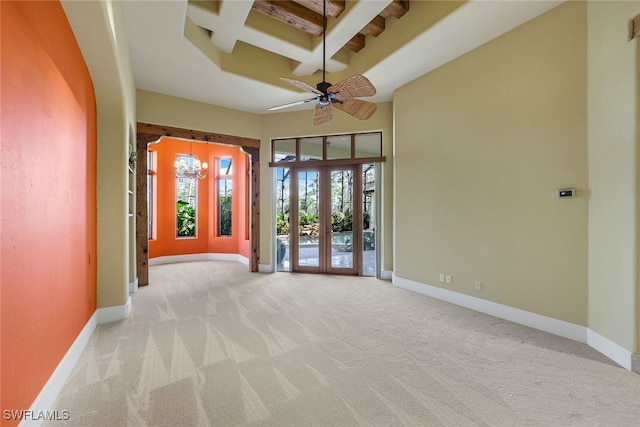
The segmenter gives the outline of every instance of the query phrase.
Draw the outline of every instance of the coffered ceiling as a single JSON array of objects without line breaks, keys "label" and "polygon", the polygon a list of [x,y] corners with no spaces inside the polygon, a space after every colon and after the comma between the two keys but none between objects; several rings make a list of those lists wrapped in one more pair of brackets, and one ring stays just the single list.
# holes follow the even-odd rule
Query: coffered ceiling
[{"label": "coffered ceiling", "polygon": [[[353,74],[364,74],[377,88],[376,96],[367,99],[376,102],[391,101],[395,89],[535,17],[560,4],[563,0],[478,0],[460,1],[400,0],[326,0],[327,21],[326,44],[323,45],[323,0],[165,0],[123,1],[123,7],[137,88],[264,115],[270,107],[309,97],[280,80],[280,76],[301,80],[313,86],[322,80],[323,47],[326,51],[327,81],[335,83]],[[313,108],[312,104],[295,108]]]}]

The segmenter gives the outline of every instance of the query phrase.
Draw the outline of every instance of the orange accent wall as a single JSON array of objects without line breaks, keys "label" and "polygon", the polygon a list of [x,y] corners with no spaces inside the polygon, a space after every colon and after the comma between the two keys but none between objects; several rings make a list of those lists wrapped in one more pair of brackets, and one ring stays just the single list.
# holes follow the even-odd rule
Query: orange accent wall
[{"label": "orange accent wall", "polygon": [[[209,253],[220,253],[239,254],[249,258],[250,247],[245,225],[248,220],[246,212],[246,195],[247,167],[246,156],[239,147],[193,142],[169,138],[164,138],[158,143],[150,146],[150,150],[156,153],[155,187],[154,216],[155,223],[153,239],[149,240],[149,258],[174,255]],[[198,180],[197,199],[197,230],[196,237],[176,238],[176,203],[174,161],[179,154],[188,155],[190,152],[200,160],[209,164],[209,173],[206,179]],[[232,237],[218,237],[216,230],[217,218],[216,159],[230,156],[232,160]]]},{"label": "orange accent wall", "polygon": [[[76,338],[96,310],[96,108],[92,80],[60,3],[56,1],[20,2],[0,1],[1,29],[0,65],[1,69],[1,196],[1,255],[0,314],[1,324],[0,409],[28,409]],[[19,423],[2,419],[2,425],[13,426]]]}]

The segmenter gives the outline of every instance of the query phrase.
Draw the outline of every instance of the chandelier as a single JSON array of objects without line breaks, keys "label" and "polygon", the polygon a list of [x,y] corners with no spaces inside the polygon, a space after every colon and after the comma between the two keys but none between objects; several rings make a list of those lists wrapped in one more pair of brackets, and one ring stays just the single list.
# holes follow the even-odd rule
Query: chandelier
[{"label": "chandelier", "polygon": [[177,178],[183,178],[202,179],[206,178],[208,171],[208,166],[207,162],[202,162],[192,155],[191,144],[190,146],[190,152],[188,156],[183,156],[174,162],[175,173]]}]

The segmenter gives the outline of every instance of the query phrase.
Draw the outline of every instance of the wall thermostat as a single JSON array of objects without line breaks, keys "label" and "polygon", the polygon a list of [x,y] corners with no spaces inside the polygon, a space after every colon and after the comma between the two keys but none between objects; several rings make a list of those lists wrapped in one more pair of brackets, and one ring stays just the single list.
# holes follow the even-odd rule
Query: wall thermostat
[{"label": "wall thermostat", "polygon": [[566,189],[561,189],[557,190],[557,197],[560,198],[574,198],[577,191],[573,188],[564,188]]}]

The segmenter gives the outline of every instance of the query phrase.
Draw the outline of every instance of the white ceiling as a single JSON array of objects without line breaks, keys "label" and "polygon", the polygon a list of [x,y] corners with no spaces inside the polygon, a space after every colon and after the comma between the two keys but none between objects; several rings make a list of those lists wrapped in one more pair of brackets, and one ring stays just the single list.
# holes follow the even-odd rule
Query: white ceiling
[{"label": "white ceiling", "polygon": [[[321,80],[322,54],[321,38],[314,37],[251,10],[252,0],[226,0],[190,3],[185,0],[126,0],[123,6],[137,88],[187,99],[264,115],[270,107],[310,97],[277,79],[280,75],[305,81],[313,86]],[[377,89],[377,95],[367,99],[376,102],[391,101],[395,89],[477,47],[560,4],[565,0],[473,0],[461,3],[411,0],[409,11],[401,18],[388,17],[386,30],[376,38],[367,36],[366,45],[359,53],[345,52],[340,47],[389,4],[390,0],[347,0],[347,7],[338,20],[329,21],[327,33],[327,80],[335,83],[357,72],[368,77]],[[297,109],[315,107],[312,102]]]}]

